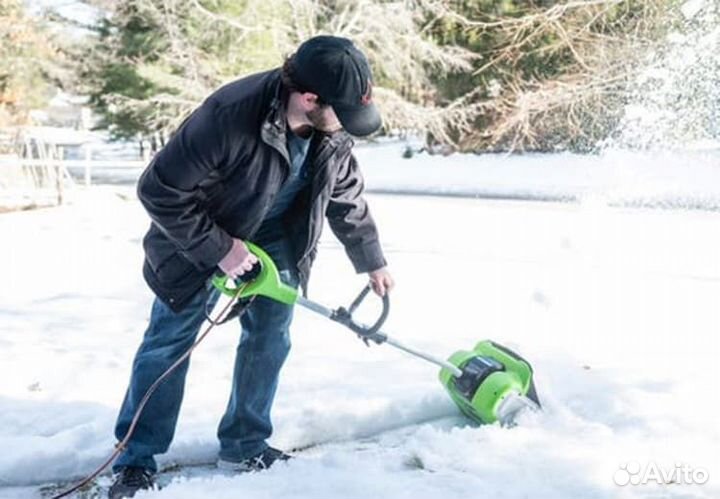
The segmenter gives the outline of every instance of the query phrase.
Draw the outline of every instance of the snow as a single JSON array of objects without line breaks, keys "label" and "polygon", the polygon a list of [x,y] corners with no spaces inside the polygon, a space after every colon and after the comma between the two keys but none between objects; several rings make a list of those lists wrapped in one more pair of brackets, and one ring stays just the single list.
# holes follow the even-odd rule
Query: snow
[{"label": "snow", "polygon": [[[418,153],[408,160],[402,157],[408,142],[382,140],[375,143],[360,143],[354,150],[365,175],[367,192],[379,193],[456,196],[467,197],[556,201],[585,201],[600,197],[604,203],[622,206],[671,207],[710,209],[720,209],[720,184],[717,180],[720,161],[720,143],[708,140],[692,144],[692,149],[679,151],[636,152],[608,149],[597,155],[583,155],[570,153],[513,155],[501,154],[456,154],[447,156]],[[142,171],[138,168],[95,167],[92,172],[93,182],[104,184],[133,185]],[[71,172],[80,181],[84,174],[83,168],[71,168]],[[117,150],[108,152],[116,155]]]},{"label": "snow", "polygon": [[683,3],[681,7],[681,11],[686,19],[692,19],[698,13],[706,6],[706,0],[690,0]]},{"label": "snow", "polygon": [[[366,498],[420,498],[484,496],[500,498],[714,498],[720,496],[720,426],[717,419],[720,297],[720,213],[700,210],[658,210],[612,206],[622,199],[669,199],[687,207],[716,198],[719,181],[711,162],[685,161],[694,176],[648,156],[615,156],[614,160],[568,156],[445,158],[418,156],[410,161],[367,150],[362,160],[370,186],[403,187],[397,191],[461,194],[470,159],[483,163],[482,174],[465,180],[479,192],[485,179],[498,192],[577,193],[578,204],[379,194],[368,195],[397,283],[386,331],[400,340],[444,357],[489,338],[515,348],[533,363],[544,412],[524,416],[518,428],[475,427],[459,416],[437,379],[437,368],[385,346],[368,348],[339,326],[299,309],[293,327],[293,351],[285,368],[274,411],[274,445],[287,449],[320,443],[294,460],[263,473],[240,476],[206,473],[175,480],[160,492],[138,494],[137,498]],[[147,320],[151,296],[141,278],[141,238],[149,221],[128,186],[77,189],[71,204],[60,208],[0,214],[0,271],[5,285],[0,288],[0,472],[0,498],[38,498],[42,486],[88,473],[113,450],[112,425],[129,376],[130,364]],[[194,354],[176,440],[160,464],[212,462],[217,448],[215,431],[228,397],[237,326],[227,325],[213,332]],[[347,305],[365,282],[354,274],[338,242],[327,232],[323,239],[311,286],[311,298],[331,306]],[[671,469],[679,463],[709,472],[707,484],[617,485],[612,480],[622,464],[631,462]]]},{"label": "snow", "polygon": [[717,181],[720,162],[720,144],[710,141],[693,143],[693,150],[642,152],[608,149],[597,155],[583,155],[570,153],[513,155],[499,154],[459,154],[447,156],[418,154],[410,160],[402,159],[403,143],[389,142],[365,145],[356,149],[356,155],[367,177],[367,187],[370,192],[414,194],[435,194],[485,198],[577,201],[600,197],[606,203],[619,205],[716,209],[720,208],[720,185]]}]

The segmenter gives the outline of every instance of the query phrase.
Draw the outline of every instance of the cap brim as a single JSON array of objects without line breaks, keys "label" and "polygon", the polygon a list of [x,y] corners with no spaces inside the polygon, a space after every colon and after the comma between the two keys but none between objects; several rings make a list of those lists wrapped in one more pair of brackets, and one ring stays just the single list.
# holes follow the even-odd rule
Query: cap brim
[{"label": "cap brim", "polygon": [[369,135],[377,131],[382,126],[382,119],[379,112],[374,103],[370,103],[364,106],[352,107],[337,105],[332,106],[339,120],[343,127],[349,134],[360,137]]}]

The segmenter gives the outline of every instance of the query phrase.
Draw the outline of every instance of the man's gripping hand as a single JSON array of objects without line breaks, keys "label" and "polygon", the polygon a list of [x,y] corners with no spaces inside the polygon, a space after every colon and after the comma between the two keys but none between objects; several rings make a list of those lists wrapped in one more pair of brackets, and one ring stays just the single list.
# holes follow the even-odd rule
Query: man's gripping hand
[{"label": "man's gripping hand", "polygon": [[234,279],[242,275],[253,267],[258,261],[257,257],[249,251],[244,242],[240,239],[233,239],[233,243],[230,250],[218,264],[218,267],[228,276]]},{"label": "man's gripping hand", "polygon": [[368,273],[370,279],[370,283],[375,293],[380,296],[383,296],[394,288],[395,282],[386,266],[379,269]]}]

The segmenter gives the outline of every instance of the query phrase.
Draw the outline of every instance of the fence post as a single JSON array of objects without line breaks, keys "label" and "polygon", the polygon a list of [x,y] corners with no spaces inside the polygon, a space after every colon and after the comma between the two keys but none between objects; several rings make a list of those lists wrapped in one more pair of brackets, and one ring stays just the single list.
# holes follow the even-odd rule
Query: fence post
[{"label": "fence post", "polygon": [[91,148],[89,144],[84,144],[85,157],[85,161],[84,178],[85,186],[88,187],[91,185],[91,171],[92,163],[91,165],[92,157],[92,153]]},{"label": "fence post", "polygon": [[62,146],[57,148],[55,161],[55,176],[57,196],[57,204],[62,206],[64,199],[64,186],[63,169],[61,165],[61,161],[64,157],[64,151]]}]

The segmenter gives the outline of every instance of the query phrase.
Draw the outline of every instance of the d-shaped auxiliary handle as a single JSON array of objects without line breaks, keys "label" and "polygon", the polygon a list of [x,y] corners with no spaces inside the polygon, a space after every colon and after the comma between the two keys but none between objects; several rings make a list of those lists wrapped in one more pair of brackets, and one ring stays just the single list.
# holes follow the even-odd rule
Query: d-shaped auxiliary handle
[{"label": "d-shaped auxiliary handle", "polygon": [[386,320],[390,310],[390,304],[388,292],[382,296],[382,303],[383,307],[380,315],[373,325],[369,326],[356,322],[353,318],[353,314],[358,307],[365,299],[371,290],[371,285],[367,284],[347,309],[343,307],[334,310],[330,318],[335,321],[347,327],[357,334],[367,345],[370,340],[380,344],[387,340],[387,336],[379,331]]}]

